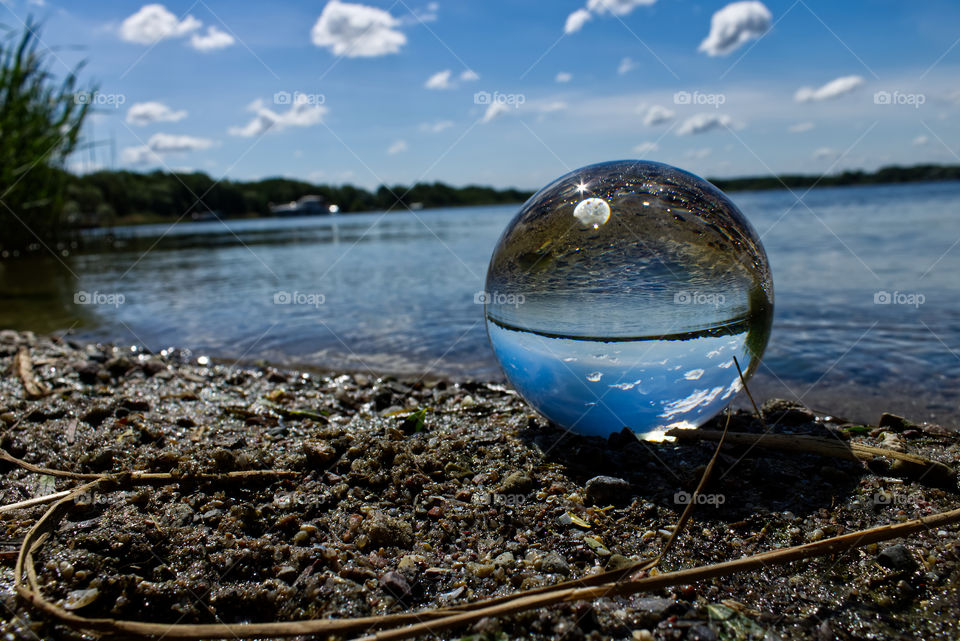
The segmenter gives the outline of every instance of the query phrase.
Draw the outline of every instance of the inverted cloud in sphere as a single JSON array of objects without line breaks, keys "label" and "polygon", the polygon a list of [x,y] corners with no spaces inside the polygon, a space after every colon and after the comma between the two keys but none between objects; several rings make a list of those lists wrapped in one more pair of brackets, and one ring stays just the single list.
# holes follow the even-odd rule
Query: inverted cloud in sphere
[{"label": "inverted cloud in sphere", "polygon": [[756,0],[746,0],[728,4],[713,14],[709,33],[697,49],[712,57],[724,56],[734,51],[750,40],[760,38],[770,29],[772,22],[772,14],[764,4]]},{"label": "inverted cloud in sphere", "polygon": [[407,41],[406,36],[397,29],[401,22],[385,10],[365,5],[329,0],[311,31],[311,41],[316,46],[330,49],[335,55],[347,57],[377,57],[397,53]]}]

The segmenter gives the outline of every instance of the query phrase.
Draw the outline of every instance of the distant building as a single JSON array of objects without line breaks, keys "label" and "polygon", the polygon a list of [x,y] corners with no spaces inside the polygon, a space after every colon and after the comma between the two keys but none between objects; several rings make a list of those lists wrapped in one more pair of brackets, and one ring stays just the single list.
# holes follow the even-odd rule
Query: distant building
[{"label": "distant building", "polygon": [[327,215],[335,213],[339,211],[339,206],[329,203],[324,197],[317,195],[305,195],[297,200],[277,205],[271,203],[270,208],[271,214],[277,216],[320,215]]}]

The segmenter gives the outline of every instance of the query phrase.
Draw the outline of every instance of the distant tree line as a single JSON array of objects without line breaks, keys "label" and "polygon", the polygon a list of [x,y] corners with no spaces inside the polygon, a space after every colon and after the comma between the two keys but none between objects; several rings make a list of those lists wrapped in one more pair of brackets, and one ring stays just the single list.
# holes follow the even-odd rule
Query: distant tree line
[{"label": "distant tree line", "polygon": [[873,172],[857,171],[847,171],[837,174],[823,176],[811,175],[785,174],[777,176],[766,176],[725,179],[709,179],[713,184],[725,191],[763,190],[817,186],[840,186],[935,181],[943,181],[960,180],[960,165],[943,165],[926,164],[907,167],[897,166],[885,167]]},{"label": "distant tree line", "polygon": [[454,187],[438,182],[412,185],[381,186],[373,192],[350,185],[320,185],[284,178],[272,178],[248,182],[215,180],[203,172],[184,173],[113,171],[98,171],[93,173],[69,177],[65,207],[68,220],[87,226],[166,219],[175,219],[213,213],[222,218],[269,216],[271,205],[291,202],[308,195],[320,196],[343,212],[395,210],[404,211],[409,207],[445,207],[523,202],[532,192],[473,185]]}]

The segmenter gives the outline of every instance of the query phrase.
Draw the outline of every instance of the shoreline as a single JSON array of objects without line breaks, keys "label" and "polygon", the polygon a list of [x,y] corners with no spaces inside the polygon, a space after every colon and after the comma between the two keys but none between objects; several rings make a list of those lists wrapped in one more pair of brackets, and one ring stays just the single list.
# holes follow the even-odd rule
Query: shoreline
[{"label": "shoreline", "polygon": [[[272,367],[231,366],[182,358],[181,352],[154,355],[5,331],[0,332],[0,446],[18,458],[47,467],[78,472],[141,470],[181,475],[261,469],[294,470],[300,478],[233,487],[191,483],[115,491],[72,513],[38,555],[37,574],[48,598],[77,605],[76,614],[167,622],[282,620],[395,613],[455,603],[585,576],[658,552],[714,450],[710,443],[642,443],[622,433],[607,439],[573,436],[549,426],[503,385],[472,381],[410,379],[339,373],[328,376]],[[960,633],[960,528],[953,526],[831,557],[641,594],[551,607],[443,633],[438,638],[625,639],[710,639],[757,633],[780,639],[843,636],[954,638]],[[957,490],[950,491],[903,476],[884,459],[861,463],[758,448],[724,448],[706,496],[661,568],[665,571],[726,560],[950,509],[957,505]],[[826,421],[798,405],[768,402],[765,411],[777,434],[831,436],[845,442],[900,449],[956,466],[960,460],[960,435],[945,429],[889,420],[883,428]],[[12,596],[10,550],[43,510],[42,506],[4,513],[0,598],[16,618],[0,618],[0,632],[14,639],[83,637],[25,607]],[[0,487],[2,506],[71,486],[6,465]],[[37,384],[51,392],[31,401],[11,366],[21,346],[30,354]],[[746,412],[737,412],[730,429],[750,435],[770,429]]]}]

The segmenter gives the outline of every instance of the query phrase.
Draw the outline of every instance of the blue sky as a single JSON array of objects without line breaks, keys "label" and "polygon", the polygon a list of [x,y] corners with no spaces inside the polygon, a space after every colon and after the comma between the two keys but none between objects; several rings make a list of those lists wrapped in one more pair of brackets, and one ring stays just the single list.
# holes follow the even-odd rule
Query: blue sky
[{"label": "blue sky", "polygon": [[709,177],[793,172],[814,173],[924,162],[960,163],[960,4],[942,1],[912,3],[872,0],[868,2],[620,0],[438,2],[407,0],[262,3],[207,0],[162,3],[37,0],[0,0],[0,23],[16,29],[29,13],[43,21],[42,41],[53,48],[57,72],[86,59],[83,76],[98,85],[97,112],[86,135],[92,140],[115,143],[73,159],[72,168],[193,169],[238,180],[278,176],[366,186],[438,180],[458,185],[476,183],[535,189],[575,167],[604,160],[638,157],[667,162]]}]

